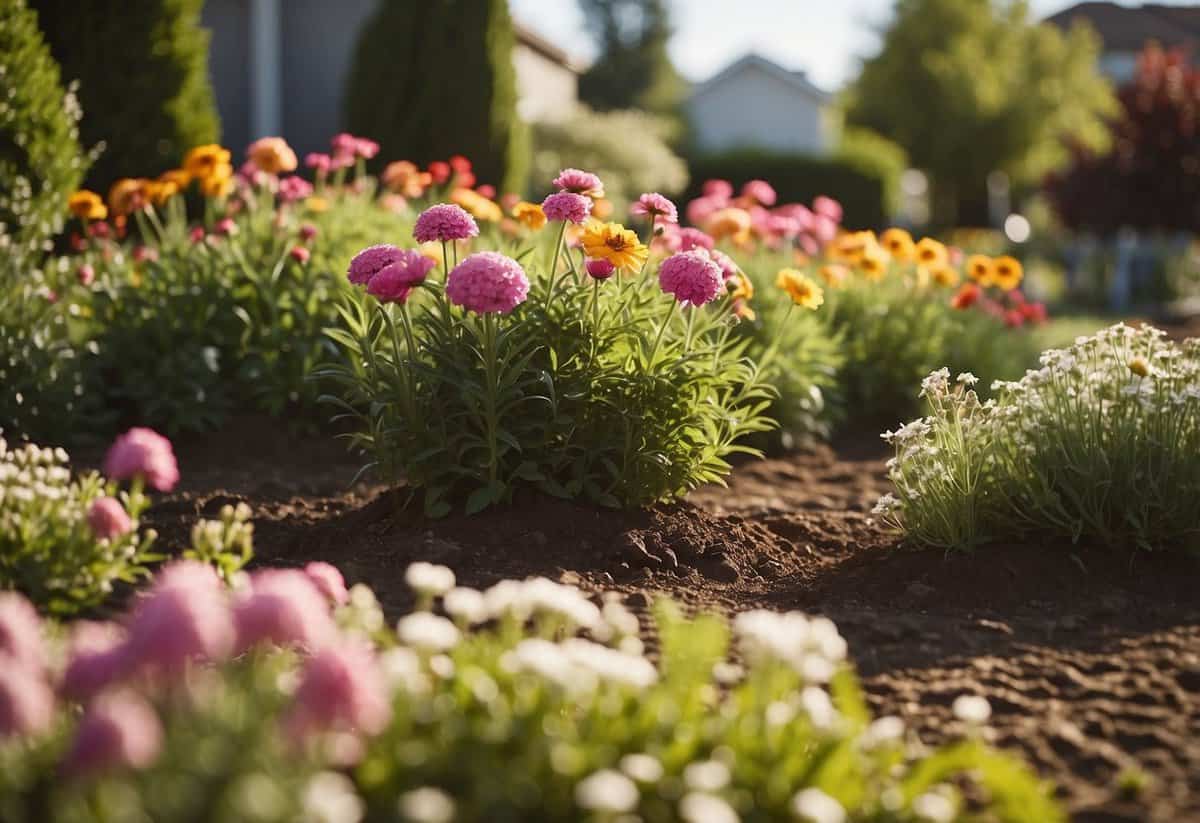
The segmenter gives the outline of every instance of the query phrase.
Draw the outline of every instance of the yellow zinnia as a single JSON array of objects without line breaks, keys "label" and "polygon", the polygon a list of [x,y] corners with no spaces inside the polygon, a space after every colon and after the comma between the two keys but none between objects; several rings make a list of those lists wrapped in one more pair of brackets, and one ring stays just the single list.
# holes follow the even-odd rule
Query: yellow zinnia
[{"label": "yellow zinnia", "polygon": [[179,187],[176,183],[169,180],[165,181],[161,179],[153,181],[147,181],[145,187],[146,195],[150,201],[159,206],[165,204],[168,200],[179,192]]},{"label": "yellow zinnia", "polygon": [[888,253],[880,246],[873,244],[865,249],[858,264],[870,281],[877,282],[883,279],[887,272],[890,259]]},{"label": "yellow zinnia", "polygon": [[948,258],[947,249],[943,244],[933,238],[925,237],[918,242],[915,249],[915,257],[918,262],[927,266],[944,263]]},{"label": "yellow zinnia", "polygon": [[217,144],[208,144],[193,148],[186,154],[182,168],[191,178],[207,178],[213,176],[223,167],[229,167],[229,175],[232,175],[231,156],[230,151]]},{"label": "yellow zinnia", "polygon": [[1005,291],[1011,291],[1019,286],[1023,278],[1023,268],[1021,263],[1016,259],[1010,256],[997,257],[993,262],[993,281],[996,286]]},{"label": "yellow zinnia", "polygon": [[948,263],[928,267],[929,275],[932,281],[943,287],[951,287],[955,286],[959,283],[960,277],[956,269]]},{"label": "yellow zinnia", "polygon": [[839,264],[828,264],[821,267],[818,273],[827,286],[831,288],[837,288],[842,286],[849,277],[850,273],[846,266]]},{"label": "yellow zinnia", "polygon": [[969,278],[982,286],[988,286],[992,284],[994,276],[994,270],[993,261],[988,256],[976,254],[969,257],[966,262],[966,271]]},{"label": "yellow zinnia", "polygon": [[877,245],[877,241],[873,232],[869,231],[861,231],[850,233],[845,233],[836,238],[831,249],[831,257],[841,262],[857,264],[861,261],[865,253],[869,248]]},{"label": "yellow zinnia", "polygon": [[512,208],[512,216],[527,228],[535,231],[540,229],[546,224],[547,218],[540,204],[525,201],[520,201]]},{"label": "yellow zinnia", "polygon": [[731,294],[731,298],[735,300],[749,300],[753,298],[755,292],[753,283],[743,272],[737,272],[729,282],[733,287]]},{"label": "yellow zinnia", "polygon": [[880,239],[880,243],[889,253],[893,257],[901,261],[911,261],[914,257],[916,248],[912,237],[906,230],[896,227],[885,230]]},{"label": "yellow zinnia", "polygon": [[108,199],[108,207],[116,216],[124,216],[145,207],[148,195],[147,188],[148,180],[140,178],[124,178],[116,181],[109,190]]},{"label": "yellow zinnia", "polygon": [[635,232],[617,223],[594,223],[585,228],[582,237],[582,245],[588,257],[607,260],[617,268],[632,269],[642,266],[648,257],[649,250],[639,239]]},{"label": "yellow zinnia", "polygon": [[823,291],[817,283],[796,269],[784,268],[779,271],[777,276],[776,285],[788,294],[795,304],[814,311],[824,303]]},{"label": "yellow zinnia", "polygon": [[75,217],[86,220],[104,220],[107,216],[107,209],[101,197],[96,193],[89,190],[79,190],[70,195],[68,202],[68,210]]},{"label": "yellow zinnia", "polygon": [[234,183],[232,166],[218,166],[212,174],[198,178],[200,190],[206,197],[215,198],[224,197],[232,191]]},{"label": "yellow zinnia", "polygon": [[173,183],[179,191],[185,190],[191,182],[191,176],[185,169],[180,168],[167,171],[158,176],[158,181],[162,183]]}]

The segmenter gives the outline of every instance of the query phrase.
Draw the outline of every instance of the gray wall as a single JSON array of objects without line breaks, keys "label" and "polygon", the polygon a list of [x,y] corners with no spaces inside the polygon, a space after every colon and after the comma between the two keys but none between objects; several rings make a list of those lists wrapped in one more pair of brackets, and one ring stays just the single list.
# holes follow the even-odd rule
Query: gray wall
[{"label": "gray wall", "polygon": [[209,73],[217,99],[217,106],[221,121],[221,139],[223,144],[232,148],[240,160],[240,152],[250,141],[250,127],[249,0],[210,0],[204,4],[202,12],[202,25],[210,31]]}]

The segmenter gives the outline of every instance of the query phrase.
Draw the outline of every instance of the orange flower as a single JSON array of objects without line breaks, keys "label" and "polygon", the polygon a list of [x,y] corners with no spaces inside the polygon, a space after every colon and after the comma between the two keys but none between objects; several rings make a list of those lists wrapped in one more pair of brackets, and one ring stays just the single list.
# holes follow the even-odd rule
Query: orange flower
[{"label": "orange flower", "polygon": [[757,316],[755,311],[743,300],[734,300],[731,307],[733,314],[741,320],[754,321]]},{"label": "orange flower", "polygon": [[284,139],[280,137],[266,137],[258,139],[247,148],[247,158],[260,170],[268,174],[275,174],[294,171],[297,167],[297,158],[294,152]]},{"label": "orange flower", "polygon": [[827,286],[831,288],[838,288],[845,284],[850,275],[850,271],[846,266],[839,264],[828,264],[821,267],[818,273]]},{"label": "orange flower", "polygon": [[857,264],[861,261],[866,251],[877,243],[874,233],[870,231],[861,231],[850,233],[843,233],[836,238],[831,249],[831,256],[840,262]]},{"label": "orange flower", "polygon": [[983,286],[988,286],[992,284],[994,273],[993,261],[988,256],[976,254],[969,257],[966,262],[966,271],[969,279]]},{"label": "orange flower", "polygon": [[948,258],[948,253],[946,248],[943,244],[932,238],[927,237],[922,239],[916,244],[915,255],[917,262],[929,266],[946,262]]},{"label": "orange flower", "polygon": [[115,182],[110,189],[108,196],[108,207],[115,215],[124,216],[144,208],[147,204],[148,196],[147,187],[150,181],[142,178],[124,178]]},{"label": "orange flower", "polygon": [[212,174],[198,178],[201,192],[207,197],[218,198],[226,196],[232,191],[234,185],[232,165],[218,166]]},{"label": "orange flower", "polygon": [[1017,288],[1023,280],[1023,268],[1021,263],[1016,259],[1010,256],[1002,256],[993,260],[993,283],[1004,291],[1010,291]]},{"label": "orange flower", "polygon": [[193,148],[186,154],[182,168],[191,178],[205,178],[215,175],[225,167],[229,168],[228,176],[232,174],[231,155],[229,151],[217,144],[208,144]]},{"label": "orange flower", "polygon": [[736,301],[740,300],[747,301],[753,298],[755,292],[753,283],[743,272],[737,272],[731,280],[727,281],[728,285],[732,285],[731,298]]},{"label": "orange flower", "polygon": [[593,200],[593,207],[591,212],[591,216],[599,220],[607,220],[612,214],[614,210],[612,202],[605,198],[596,196]]},{"label": "orange flower", "polygon": [[582,238],[582,245],[588,257],[607,260],[618,268],[634,269],[644,265],[650,250],[641,243],[636,233],[617,223],[596,223],[586,226]]},{"label": "orange flower", "polygon": [[469,188],[458,188],[453,191],[450,198],[452,202],[460,206],[477,219],[489,222],[499,222],[503,217],[503,213],[498,204]]},{"label": "orange flower", "polygon": [[915,245],[910,233],[896,226],[885,231],[880,238],[880,243],[892,257],[904,262],[911,261],[915,254]]},{"label": "orange flower", "polygon": [[145,188],[146,197],[154,204],[158,206],[165,204],[168,200],[179,192],[179,188],[176,183],[168,181],[156,180],[152,181],[146,181]]},{"label": "orange flower", "polygon": [[863,250],[859,265],[870,281],[877,282],[882,280],[887,273],[890,260],[888,253],[881,247],[872,243]]},{"label": "orange flower", "polygon": [[107,209],[101,197],[97,194],[89,190],[79,190],[70,195],[68,199],[68,210],[75,217],[85,220],[104,220],[107,216]]},{"label": "orange flower", "polygon": [[512,209],[512,216],[527,228],[535,231],[540,229],[546,224],[547,218],[540,204],[524,201],[520,201]]},{"label": "orange flower", "polygon": [[933,282],[943,287],[952,287],[958,285],[960,278],[958,271],[948,263],[926,267],[929,275]]},{"label": "orange flower", "polygon": [[749,239],[752,223],[751,215],[743,209],[730,207],[717,210],[711,215],[707,224],[707,232],[718,240],[725,238],[731,238],[734,242],[741,243]]},{"label": "orange flower", "polygon": [[421,171],[413,162],[401,160],[390,163],[385,169],[382,176],[383,183],[389,190],[408,198],[419,198],[432,183],[432,176],[427,172]]}]

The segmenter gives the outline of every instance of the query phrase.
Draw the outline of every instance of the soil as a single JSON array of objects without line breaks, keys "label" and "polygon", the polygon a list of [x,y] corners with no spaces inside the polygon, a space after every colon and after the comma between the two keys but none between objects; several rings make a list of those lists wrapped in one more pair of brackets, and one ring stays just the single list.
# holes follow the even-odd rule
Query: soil
[{"label": "soil", "polygon": [[[1067,545],[1002,545],[978,550],[973,556],[910,550],[869,516],[876,498],[887,490],[882,443],[868,436],[816,450],[738,466],[727,488],[702,488],[681,504],[625,513],[533,496],[475,516],[426,521],[395,490],[355,480],[358,465],[341,444],[327,437],[293,437],[273,423],[243,419],[220,434],[177,442],[184,482],[148,514],[167,548],[184,544],[194,520],[242,500],[255,511],[257,563],[294,566],[317,558],[335,563],[350,582],[368,582],[393,617],[411,604],[402,578],[407,564],[419,559],[448,564],[465,585],[484,586],[503,578],[543,575],[591,590],[621,590],[632,608],[644,615],[653,597],[664,591],[688,606],[731,612],[748,608],[800,609],[833,617],[850,643],[851,654],[877,712],[901,715],[929,743],[957,733],[949,706],[961,693],[981,694],[992,702],[994,742],[1022,754],[1056,786],[1076,821],[1200,821],[1200,600],[1193,591],[1200,563],[1184,554],[1111,553]],[[1151,778],[1139,792],[1120,789],[1137,772]]]}]

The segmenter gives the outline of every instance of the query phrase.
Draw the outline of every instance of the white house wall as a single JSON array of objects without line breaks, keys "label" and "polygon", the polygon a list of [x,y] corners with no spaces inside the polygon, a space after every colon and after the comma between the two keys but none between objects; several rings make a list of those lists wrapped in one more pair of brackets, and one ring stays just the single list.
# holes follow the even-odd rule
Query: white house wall
[{"label": "white house wall", "polygon": [[562,120],[576,104],[578,93],[578,78],[574,72],[519,42],[512,52],[518,92],[518,114],[529,123]]},{"label": "white house wall", "polygon": [[750,64],[698,92],[688,101],[688,112],[697,146],[703,151],[712,152],[751,147],[789,153],[822,153],[826,147],[823,107],[816,99],[782,79]]}]

